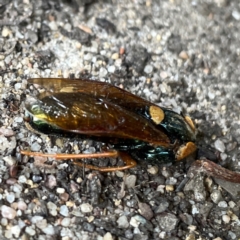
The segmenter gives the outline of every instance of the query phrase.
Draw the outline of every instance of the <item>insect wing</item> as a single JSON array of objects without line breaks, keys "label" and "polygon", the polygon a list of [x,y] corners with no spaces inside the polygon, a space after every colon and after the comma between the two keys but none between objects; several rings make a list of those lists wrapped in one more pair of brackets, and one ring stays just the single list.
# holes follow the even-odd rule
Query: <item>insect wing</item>
[{"label": "insect wing", "polygon": [[105,99],[109,102],[115,103],[119,106],[130,108],[132,109],[137,108],[142,108],[155,105],[144,99],[122,89],[105,82],[96,81],[84,79],[75,79],[75,80],[60,78],[32,78],[27,81],[31,84],[36,84],[46,89],[46,92],[39,94],[38,98],[41,99],[54,93],[65,92],[71,93],[69,92],[76,92],[88,94],[97,98]]},{"label": "insect wing", "polygon": [[81,92],[58,92],[42,98],[32,105],[26,105],[27,110],[35,117],[48,123],[53,124],[57,127],[65,131],[74,132],[80,134],[113,138],[134,139],[152,143],[153,144],[169,147],[170,145],[170,141],[166,134],[160,130],[152,123],[136,113],[128,110],[116,104],[109,102],[107,98],[103,99],[98,97]]},{"label": "insect wing", "polygon": [[39,94],[37,98],[42,99],[46,97],[46,96],[50,96],[54,93],[83,93],[96,98],[101,99],[105,101],[109,104],[111,103],[125,109],[133,114],[134,113],[146,119],[150,123],[154,125],[158,125],[158,132],[162,132],[163,127],[169,134],[185,141],[189,140],[194,141],[195,139],[195,131],[186,119],[182,116],[170,110],[162,108],[150,102],[120,88],[114,86],[108,83],[83,79],[77,79],[73,80],[61,78],[36,78],[34,79],[29,79],[29,83],[33,84],[37,84],[42,87],[46,89],[46,91]]}]

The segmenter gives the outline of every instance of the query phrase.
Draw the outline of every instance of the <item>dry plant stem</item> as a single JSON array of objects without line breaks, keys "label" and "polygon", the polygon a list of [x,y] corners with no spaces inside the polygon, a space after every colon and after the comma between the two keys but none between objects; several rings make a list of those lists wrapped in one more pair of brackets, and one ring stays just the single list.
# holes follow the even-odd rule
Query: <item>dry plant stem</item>
[{"label": "dry plant stem", "polygon": [[53,158],[57,160],[78,159],[92,158],[111,157],[119,157],[123,160],[126,165],[125,166],[109,167],[100,167],[92,165],[90,165],[75,161],[73,163],[78,166],[83,167],[85,167],[89,169],[97,170],[103,172],[108,172],[119,171],[131,168],[136,166],[137,165],[136,161],[131,158],[127,153],[120,152],[113,150],[114,151],[96,153],[90,154],[47,154],[38,152],[22,151],[21,150],[21,154],[32,156],[49,157]]},{"label": "dry plant stem", "polygon": [[236,183],[240,183],[240,173],[234,172],[222,167],[219,165],[211,161],[206,159],[207,160],[198,160],[194,162],[190,170],[190,172],[201,171],[199,172],[204,172],[208,175],[214,177],[231,182]]}]

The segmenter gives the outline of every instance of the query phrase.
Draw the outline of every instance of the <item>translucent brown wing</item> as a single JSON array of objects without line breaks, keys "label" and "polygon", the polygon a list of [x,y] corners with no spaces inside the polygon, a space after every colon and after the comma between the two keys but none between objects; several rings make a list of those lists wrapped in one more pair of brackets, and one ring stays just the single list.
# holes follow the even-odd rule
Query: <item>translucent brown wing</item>
[{"label": "translucent brown wing", "polygon": [[[41,85],[48,89],[52,89],[53,92],[45,95],[40,95],[39,99],[34,105],[26,105],[27,110],[38,119],[43,120],[50,124],[53,124],[59,128],[66,131],[95,136],[114,138],[131,139],[136,139],[158,145],[169,147],[170,145],[170,141],[166,134],[156,128],[154,124],[135,112],[129,110],[113,102],[112,97],[106,96],[106,87],[113,95],[113,91],[124,93],[126,98],[136,100],[141,99],[143,102],[146,101],[121,89],[115,88],[110,85],[100,84],[96,82],[98,87],[89,83],[90,81],[76,81],[68,80],[72,83],[68,87],[74,87],[75,84],[82,91],[61,92],[60,85],[65,85],[66,80],[62,80],[60,82],[50,80],[41,82],[41,80],[31,80],[31,83],[36,83]],[[101,87],[102,91],[97,89]]]},{"label": "translucent brown wing", "polygon": [[109,102],[115,103],[119,106],[126,107],[131,109],[135,109],[144,108],[151,106],[156,105],[144,99],[122,89],[114,86],[108,83],[90,80],[82,79],[75,79],[75,80],[60,78],[34,78],[27,81],[31,84],[36,84],[42,87],[48,91],[45,92],[38,95],[40,99],[50,95],[53,93],[66,92],[70,93],[71,92],[76,92],[88,94],[97,98],[105,99]]}]

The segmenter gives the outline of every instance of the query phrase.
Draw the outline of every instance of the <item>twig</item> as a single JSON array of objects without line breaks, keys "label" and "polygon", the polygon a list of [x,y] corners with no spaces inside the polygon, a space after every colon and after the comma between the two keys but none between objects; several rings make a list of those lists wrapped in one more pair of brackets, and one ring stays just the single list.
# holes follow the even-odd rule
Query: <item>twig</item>
[{"label": "twig", "polygon": [[225,168],[224,168],[217,164],[211,161],[206,159],[207,160],[198,160],[194,162],[189,171],[189,174],[197,172],[203,172],[210,176],[222,179],[223,180],[230,181],[228,182],[240,183],[240,173],[234,172]]}]

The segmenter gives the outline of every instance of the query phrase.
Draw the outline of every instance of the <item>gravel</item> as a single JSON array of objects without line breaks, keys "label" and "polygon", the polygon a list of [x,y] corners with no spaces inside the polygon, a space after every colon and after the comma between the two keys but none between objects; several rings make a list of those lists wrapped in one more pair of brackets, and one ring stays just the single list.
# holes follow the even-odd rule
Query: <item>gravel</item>
[{"label": "gravel", "polygon": [[[240,171],[239,158],[240,154],[239,75],[240,4],[238,0],[154,1],[120,1],[114,2],[45,0],[39,1],[9,1],[5,0],[0,3],[1,13],[0,54],[0,239],[105,239],[162,239],[181,240],[204,239],[209,240],[240,239],[239,203],[240,185],[207,176],[200,172],[194,175],[187,174],[192,160],[164,165],[150,165],[141,162],[135,169],[110,173],[102,173],[77,167],[69,161],[54,161],[53,159],[31,158],[19,154],[21,149],[54,153],[63,152],[95,152],[102,148],[102,143],[85,140],[67,139],[42,135],[30,131],[25,125],[24,101],[37,94],[36,88],[27,85],[27,79],[33,77],[43,77],[90,78],[94,80],[106,81],[165,107],[189,114],[195,122],[198,132],[197,144],[206,156],[215,156],[217,163],[234,171]],[[111,164],[119,164],[115,159],[100,161],[100,165]]]}]

